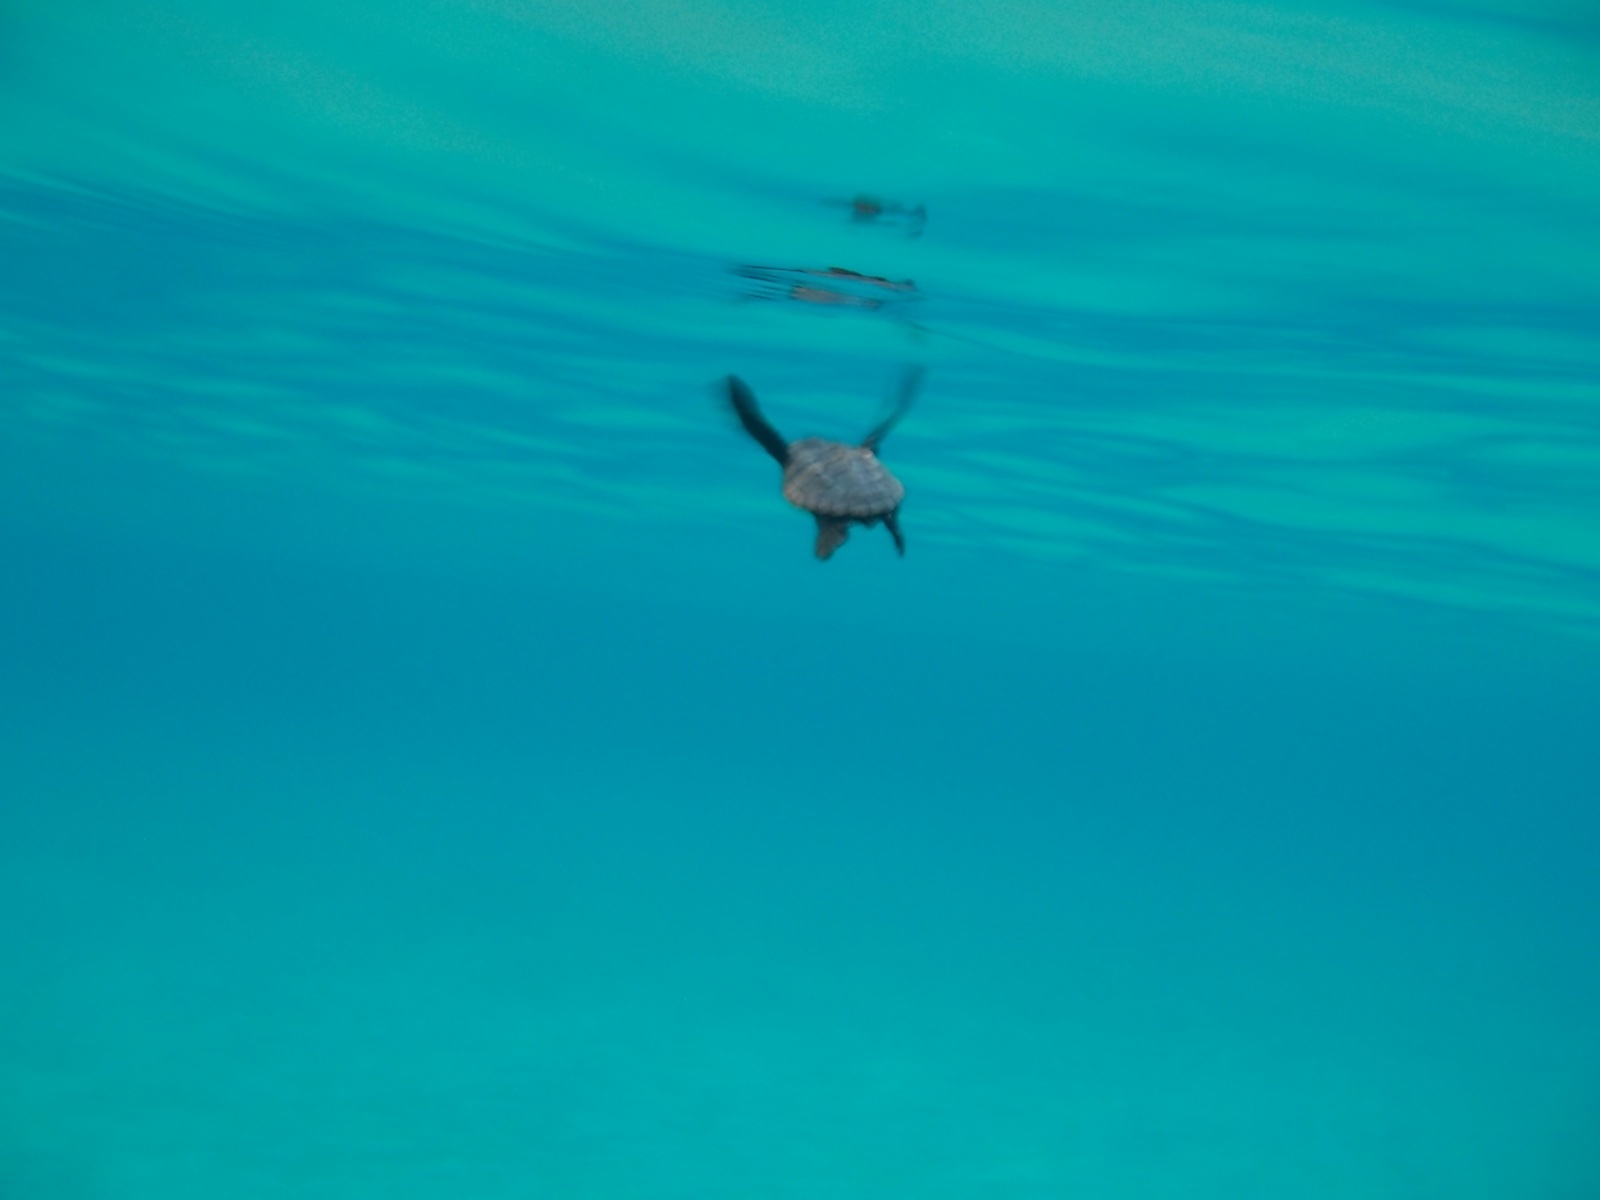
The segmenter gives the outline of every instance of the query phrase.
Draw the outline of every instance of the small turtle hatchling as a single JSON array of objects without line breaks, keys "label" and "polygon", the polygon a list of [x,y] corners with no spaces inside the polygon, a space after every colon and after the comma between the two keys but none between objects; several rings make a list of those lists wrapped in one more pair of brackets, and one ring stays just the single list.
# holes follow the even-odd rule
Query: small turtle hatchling
[{"label": "small turtle hatchling", "polygon": [[922,367],[906,369],[893,410],[858,446],[812,437],[787,443],[761,413],[755,395],[748,386],[734,375],[727,378],[729,400],[743,427],[783,468],[782,492],[792,504],[813,514],[817,522],[816,557],[826,561],[846,540],[851,522],[871,527],[882,521],[902,556],[906,547],[898,522],[898,511],[905,494],[904,486],[878,461],[877,447],[912,404],[921,381]]}]

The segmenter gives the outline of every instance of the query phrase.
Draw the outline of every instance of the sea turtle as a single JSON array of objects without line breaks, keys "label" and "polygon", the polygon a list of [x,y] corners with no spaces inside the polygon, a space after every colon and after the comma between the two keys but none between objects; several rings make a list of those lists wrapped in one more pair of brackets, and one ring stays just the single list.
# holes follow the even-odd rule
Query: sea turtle
[{"label": "sea turtle", "polygon": [[736,376],[727,377],[729,400],[743,427],[783,468],[782,486],[785,497],[796,506],[814,514],[817,523],[816,558],[826,561],[846,540],[851,522],[871,527],[882,521],[903,557],[905,545],[897,514],[905,493],[903,485],[878,461],[877,448],[914,400],[923,370],[914,366],[903,373],[893,411],[857,446],[814,437],[787,443],[761,413],[754,392]]}]

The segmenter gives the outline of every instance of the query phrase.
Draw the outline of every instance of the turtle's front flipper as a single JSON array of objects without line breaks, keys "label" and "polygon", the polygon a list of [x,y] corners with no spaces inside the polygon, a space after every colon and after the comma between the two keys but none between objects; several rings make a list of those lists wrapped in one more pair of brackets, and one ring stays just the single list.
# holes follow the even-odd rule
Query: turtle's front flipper
[{"label": "turtle's front flipper", "polygon": [[898,511],[886,514],[883,520],[886,528],[891,535],[900,557],[905,555],[905,541],[898,522]]},{"label": "turtle's front flipper", "polygon": [[744,428],[781,465],[786,465],[788,460],[787,444],[778,432],[761,414],[757,401],[751,389],[734,375],[727,378],[730,403]]},{"label": "turtle's front flipper", "polygon": [[815,555],[820,560],[827,560],[848,538],[848,521],[816,515],[818,529],[815,547]]},{"label": "turtle's front flipper", "polygon": [[915,401],[925,369],[919,365],[907,367],[901,377],[893,409],[888,417],[868,434],[862,443],[862,447],[876,453],[878,446]]}]

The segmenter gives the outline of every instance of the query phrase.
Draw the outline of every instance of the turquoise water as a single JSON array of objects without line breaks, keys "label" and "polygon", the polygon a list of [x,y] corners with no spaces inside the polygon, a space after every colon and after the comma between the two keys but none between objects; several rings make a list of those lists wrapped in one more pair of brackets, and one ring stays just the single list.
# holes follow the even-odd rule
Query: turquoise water
[{"label": "turquoise water", "polygon": [[[1096,1200],[1583,1200],[1600,1194],[1600,337],[1600,23],[1587,3],[1134,0],[1131,4],[430,0],[408,5],[13,2],[0,9],[0,1192],[4,1200],[251,1200],[258,1197],[1081,1197]],[[882,448],[906,488],[904,560],[881,530],[859,530],[829,563],[715,390],[737,372],[787,435],[862,436],[908,363],[927,365],[921,400]],[[900,207],[852,220],[857,195]]]}]

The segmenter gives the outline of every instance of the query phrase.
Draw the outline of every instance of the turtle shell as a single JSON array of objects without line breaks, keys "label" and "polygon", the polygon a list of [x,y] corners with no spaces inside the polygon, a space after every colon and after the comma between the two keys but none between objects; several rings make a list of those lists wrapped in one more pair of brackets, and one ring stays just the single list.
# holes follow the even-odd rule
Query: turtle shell
[{"label": "turtle shell", "polygon": [[783,479],[784,496],[796,506],[822,516],[863,520],[879,518],[895,511],[903,499],[906,490],[869,449],[816,438],[807,438],[789,444]]}]

